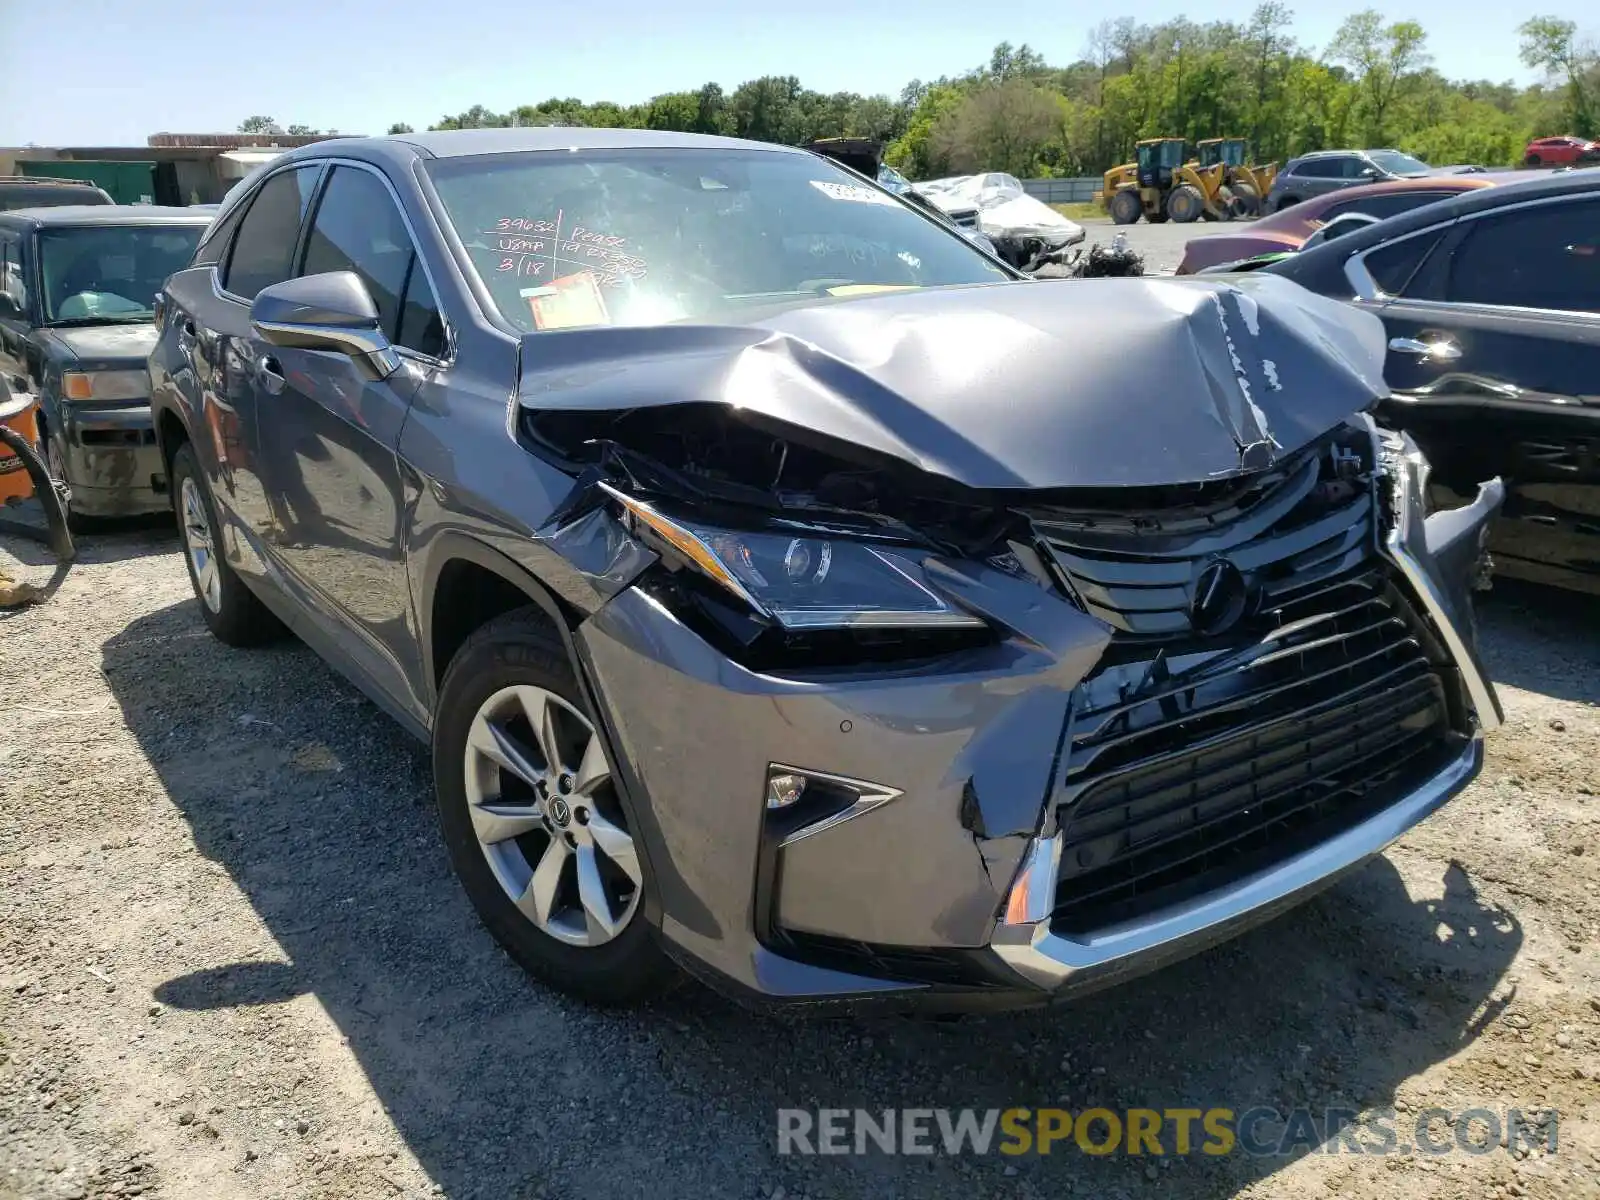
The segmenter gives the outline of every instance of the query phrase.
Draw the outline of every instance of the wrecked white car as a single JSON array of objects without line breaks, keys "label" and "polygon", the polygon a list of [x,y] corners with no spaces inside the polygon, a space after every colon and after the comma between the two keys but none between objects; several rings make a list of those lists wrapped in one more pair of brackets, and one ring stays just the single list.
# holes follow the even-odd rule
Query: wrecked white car
[{"label": "wrecked white car", "polygon": [[979,229],[991,239],[1001,257],[1016,268],[1030,273],[1048,264],[1069,262],[1086,236],[1084,228],[1030,195],[1016,177],[1005,173],[994,172],[938,179],[915,185],[917,191],[948,212],[976,208]]}]

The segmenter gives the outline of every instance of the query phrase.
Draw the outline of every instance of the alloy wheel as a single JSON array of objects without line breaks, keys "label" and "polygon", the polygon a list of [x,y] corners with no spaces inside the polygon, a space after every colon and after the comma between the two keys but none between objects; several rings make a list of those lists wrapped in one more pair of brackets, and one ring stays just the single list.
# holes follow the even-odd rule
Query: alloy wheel
[{"label": "alloy wheel", "polygon": [[626,930],[638,908],[642,874],[633,839],[627,830],[600,739],[585,714],[559,695],[532,685],[516,685],[498,690],[479,707],[468,734],[464,767],[467,802],[473,830],[495,878],[519,911],[542,932],[573,947],[594,947],[610,941]]},{"label": "alloy wheel", "polygon": [[184,476],[181,489],[183,538],[193,572],[197,593],[204,604],[215,614],[221,609],[221,580],[215,554],[214,539],[205,503],[197,484],[191,476]]}]

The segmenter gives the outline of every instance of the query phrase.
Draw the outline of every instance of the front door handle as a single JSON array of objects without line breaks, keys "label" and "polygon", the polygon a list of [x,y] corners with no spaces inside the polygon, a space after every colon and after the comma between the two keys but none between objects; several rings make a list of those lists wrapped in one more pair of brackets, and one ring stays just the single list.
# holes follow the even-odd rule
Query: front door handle
[{"label": "front door handle", "polygon": [[255,371],[257,381],[264,391],[273,395],[281,394],[286,385],[286,379],[277,360],[271,356],[264,356],[257,361]]},{"label": "front door handle", "polygon": [[1415,355],[1425,360],[1452,361],[1460,358],[1463,352],[1455,343],[1443,338],[1430,341],[1425,341],[1403,337],[1396,337],[1389,340],[1388,347],[1390,351]]}]

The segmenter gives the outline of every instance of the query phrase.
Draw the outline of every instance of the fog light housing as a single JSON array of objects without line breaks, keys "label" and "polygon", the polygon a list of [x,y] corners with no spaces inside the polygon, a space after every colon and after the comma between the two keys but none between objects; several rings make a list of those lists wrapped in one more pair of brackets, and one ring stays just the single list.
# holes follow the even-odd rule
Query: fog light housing
[{"label": "fog light housing", "polygon": [[804,775],[791,772],[771,772],[768,777],[766,795],[766,807],[770,810],[779,810],[787,808],[799,801],[804,794],[807,781]]}]

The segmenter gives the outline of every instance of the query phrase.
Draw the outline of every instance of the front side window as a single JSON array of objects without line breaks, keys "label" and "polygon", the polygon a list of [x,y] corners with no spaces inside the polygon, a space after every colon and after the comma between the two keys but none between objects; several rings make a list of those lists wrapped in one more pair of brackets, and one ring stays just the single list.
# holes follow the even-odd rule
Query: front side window
[{"label": "front side window", "polygon": [[418,255],[398,207],[381,178],[365,169],[343,165],[334,167],[319,202],[307,239],[301,275],[351,270],[361,278],[375,302],[382,327],[395,344],[436,356],[442,352],[442,325]]},{"label": "front side window", "polygon": [[1515,210],[1500,216],[1483,217],[1471,223],[1465,239],[1452,256],[1444,297],[1455,302],[1600,314],[1600,199],[1582,199]]},{"label": "front side window", "polygon": [[777,152],[686,149],[532,153],[435,160],[427,165],[445,212],[502,318],[524,331],[714,319],[720,314],[882,290],[1001,282],[1011,278],[957,234],[820,158]]},{"label": "front side window", "polygon": [[272,175],[251,201],[239,227],[222,284],[227,291],[246,300],[252,300],[263,288],[290,278],[299,230],[319,171],[317,166],[310,165]]},{"label": "front side window", "polygon": [[153,314],[153,299],[170,275],[188,266],[205,227],[202,222],[191,225],[99,225],[40,229],[36,242],[42,279],[43,320],[47,323],[106,323],[149,320]]},{"label": "front side window", "polygon": [[1394,175],[1418,175],[1427,173],[1431,169],[1425,162],[1412,156],[1391,150],[1378,150],[1368,152],[1368,157],[1382,169]]}]

